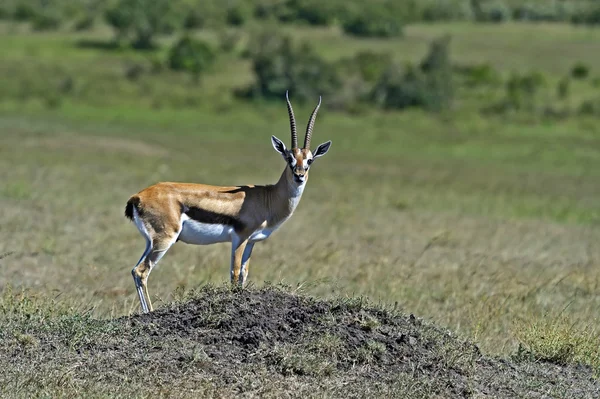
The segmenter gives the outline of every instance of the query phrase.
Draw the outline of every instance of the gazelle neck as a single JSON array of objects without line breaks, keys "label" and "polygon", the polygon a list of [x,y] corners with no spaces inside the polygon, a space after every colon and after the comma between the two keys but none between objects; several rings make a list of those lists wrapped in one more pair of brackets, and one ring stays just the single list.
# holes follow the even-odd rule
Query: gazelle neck
[{"label": "gazelle neck", "polygon": [[276,186],[278,186],[278,191],[289,198],[299,198],[302,194],[304,190],[308,176],[306,176],[306,180],[301,183],[297,183],[294,178],[292,170],[286,166]]},{"label": "gazelle neck", "polygon": [[298,183],[294,180],[293,173],[290,168],[291,167],[286,166],[279,180],[275,186],[276,190],[275,191],[279,200],[287,203],[288,210],[291,214],[297,206],[303,193],[308,177],[308,175],[303,183]]}]

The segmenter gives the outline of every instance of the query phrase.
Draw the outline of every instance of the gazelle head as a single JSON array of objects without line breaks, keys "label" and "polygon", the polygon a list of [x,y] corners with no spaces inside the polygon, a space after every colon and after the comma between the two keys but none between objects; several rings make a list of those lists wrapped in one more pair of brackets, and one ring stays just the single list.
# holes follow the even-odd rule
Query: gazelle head
[{"label": "gazelle head", "polygon": [[291,137],[292,144],[290,149],[287,149],[284,143],[276,137],[272,135],[272,143],[275,150],[281,154],[291,170],[295,183],[302,184],[308,179],[308,172],[315,159],[326,154],[331,146],[331,140],[321,144],[317,148],[313,153],[310,149],[311,138],[317,113],[321,104],[321,96],[311,115],[307,127],[303,148],[298,148],[296,124],[294,113],[286,90],[286,99],[289,117],[290,121]]}]

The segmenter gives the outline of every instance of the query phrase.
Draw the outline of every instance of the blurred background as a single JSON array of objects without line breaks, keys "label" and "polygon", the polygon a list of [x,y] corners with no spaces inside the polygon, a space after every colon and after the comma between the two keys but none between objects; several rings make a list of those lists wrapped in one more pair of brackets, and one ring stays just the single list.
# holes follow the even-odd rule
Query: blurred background
[{"label": "blurred background", "polygon": [[[303,200],[293,218],[275,235],[255,248],[249,278],[258,287],[266,281],[281,282],[321,297],[363,295],[444,325],[478,343],[487,353],[513,353],[521,344],[549,357],[560,356],[599,365],[598,338],[600,205],[600,2],[588,0],[380,0],[376,1],[344,0],[5,0],[0,3],[0,288],[24,287],[92,310],[99,317],[119,316],[139,311],[130,271],[144,249],[144,240],[122,214],[128,196],[157,181],[184,181],[220,185],[275,183],[285,165],[269,143],[272,133],[289,143],[289,126],[284,99],[288,89],[302,130],[320,94],[324,102],[317,119],[312,142],[334,141],[329,154],[315,163]],[[210,282],[220,284],[229,278],[229,246],[198,246],[174,245],[149,279],[154,306],[174,300],[181,292]]]}]

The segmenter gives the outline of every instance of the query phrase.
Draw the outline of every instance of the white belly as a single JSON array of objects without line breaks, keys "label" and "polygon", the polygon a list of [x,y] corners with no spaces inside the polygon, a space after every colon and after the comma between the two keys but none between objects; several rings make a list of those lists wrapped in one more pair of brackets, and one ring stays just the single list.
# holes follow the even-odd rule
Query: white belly
[{"label": "white belly", "polygon": [[224,242],[230,242],[232,238],[233,227],[220,224],[211,224],[201,223],[191,219],[187,219],[182,222],[182,227],[178,239],[183,242],[196,245],[206,245]]}]

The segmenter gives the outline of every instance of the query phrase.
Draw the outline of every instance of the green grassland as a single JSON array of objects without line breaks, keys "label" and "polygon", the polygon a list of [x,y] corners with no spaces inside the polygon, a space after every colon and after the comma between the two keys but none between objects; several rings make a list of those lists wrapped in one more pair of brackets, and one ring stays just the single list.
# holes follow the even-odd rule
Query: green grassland
[{"label": "green grassland", "polygon": [[[600,367],[600,352],[593,342],[599,335],[600,231],[600,125],[597,115],[552,120],[535,116],[484,116],[477,110],[478,96],[459,97],[457,109],[435,114],[417,110],[393,112],[366,109],[354,115],[322,109],[315,126],[314,143],[333,140],[331,153],[315,162],[303,200],[293,218],[275,236],[255,248],[249,279],[259,287],[265,281],[283,282],[309,294],[327,298],[364,295],[440,324],[477,343],[486,354],[514,355],[519,345],[547,360],[581,361]],[[251,63],[235,52],[222,57],[196,87],[185,74],[152,70],[153,60],[162,57],[171,38],[164,38],[159,49],[146,52],[103,49],[88,44],[107,42],[113,34],[102,26],[91,32],[33,33],[13,22],[0,27],[0,255],[0,287],[27,287],[37,293],[90,310],[95,317],[116,317],[139,312],[130,270],[144,249],[143,239],[122,214],[128,196],[157,181],[185,181],[227,185],[275,183],[285,165],[269,144],[272,133],[288,142],[288,121],[284,103],[243,102],[232,95],[232,90],[252,82]],[[282,27],[299,39],[308,39],[322,56],[334,60],[367,48],[388,51],[401,62],[422,59],[431,39],[450,32],[452,61],[461,64],[488,62],[506,75],[514,71],[541,71],[551,83],[548,93],[577,61],[589,65],[593,77],[600,76],[600,30],[557,24],[524,24],[480,25],[459,23],[408,26],[404,37],[396,39],[350,39],[334,28]],[[226,245],[198,247],[176,244],[149,278],[149,289],[156,307],[173,301],[177,292],[227,280],[230,248]],[[573,82],[571,102],[597,95],[598,88],[587,82]],[[307,121],[312,104],[296,106],[297,119]],[[134,63],[144,70],[137,79],[127,78],[127,71]],[[208,40],[216,40],[215,33],[199,33]],[[73,89],[61,89],[70,79]],[[244,32],[239,47],[247,42]]]}]

